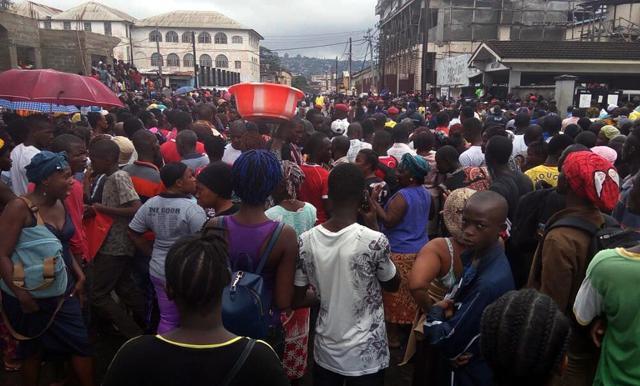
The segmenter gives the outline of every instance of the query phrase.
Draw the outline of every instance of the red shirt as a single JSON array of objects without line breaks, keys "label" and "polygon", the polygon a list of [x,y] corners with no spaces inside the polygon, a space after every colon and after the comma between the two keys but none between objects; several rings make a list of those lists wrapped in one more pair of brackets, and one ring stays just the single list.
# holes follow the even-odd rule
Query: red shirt
[{"label": "red shirt", "polygon": [[[379,158],[379,162],[388,167],[388,168],[395,169],[397,166],[397,160],[392,156],[382,156],[380,157]],[[385,177],[385,173],[381,170],[380,169],[376,169],[374,173],[379,177],[379,178],[384,180]]]},{"label": "red shirt", "polygon": [[[160,151],[162,156],[166,164],[167,163],[180,162],[182,158],[178,152],[175,140],[169,140],[160,146]],[[205,148],[203,143],[197,141],[196,146],[196,152],[203,154],[205,153]]]},{"label": "red shirt", "polygon": [[301,185],[298,198],[315,206],[317,211],[317,224],[321,224],[327,221],[328,217],[324,207],[323,200],[328,197],[328,181],[329,171],[318,165],[312,165],[304,163],[300,166],[305,175],[305,179],[302,185]]},{"label": "red shirt", "polygon": [[64,201],[66,209],[75,228],[75,232],[69,243],[71,252],[75,255],[87,259],[89,252],[89,247],[83,223],[84,206],[83,195],[83,184],[74,178],[73,186],[72,186],[70,194]]}]

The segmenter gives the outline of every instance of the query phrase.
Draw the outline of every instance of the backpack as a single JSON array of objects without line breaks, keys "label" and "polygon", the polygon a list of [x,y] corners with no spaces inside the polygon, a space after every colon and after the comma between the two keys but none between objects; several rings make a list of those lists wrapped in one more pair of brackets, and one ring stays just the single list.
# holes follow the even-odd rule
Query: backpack
[{"label": "backpack", "polygon": [[[68,279],[66,268],[62,255],[62,245],[59,239],[48,229],[38,211],[37,207],[24,197],[19,197],[29,208],[36,218],[37,224],[32,227],[26,227],[22,229],[10,260],[13,265],[13,285],[29,292],[32,297],[37,299],[59,297],[65,293]],[[0,279],[0,287],[8,294],[15,296],[6,283]]]},{"label": "backpack", "polygon": [[[223,289],[222,300],[222,318],[224,327],[229,331],[239,336],[244,336],[258,339],[267,337],[272,320],[271,301],[271,292],[264,287],[264,280],[261,273],[284,227],[284,223],[278,223],[271,235],[258,261],[258,265],[254,270],[250,260],[248,261],[249,271],[237,270],[230,263],[231,277],[231,283]],[[225,217],[221,217],[219,222],[214,225],[226,232],[226,224]]]}]

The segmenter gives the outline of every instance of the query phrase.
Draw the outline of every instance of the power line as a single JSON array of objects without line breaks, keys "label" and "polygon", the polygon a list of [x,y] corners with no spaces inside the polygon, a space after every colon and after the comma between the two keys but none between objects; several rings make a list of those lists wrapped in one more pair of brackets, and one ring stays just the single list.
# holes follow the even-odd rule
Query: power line
[{"label": "power line", "polygon": [[[348,44],[348,42],[340,42],[336,43],[328,44],[312,46],[301,47],[287,48],[273,49],[269,48],[270,51],[287,51],[296,50],[307,49],[316,48],[327,47],[345,44]],[[354,40],[354,42],[359,42],[364,40],[365,39],[360,39],[358,40]]]}]

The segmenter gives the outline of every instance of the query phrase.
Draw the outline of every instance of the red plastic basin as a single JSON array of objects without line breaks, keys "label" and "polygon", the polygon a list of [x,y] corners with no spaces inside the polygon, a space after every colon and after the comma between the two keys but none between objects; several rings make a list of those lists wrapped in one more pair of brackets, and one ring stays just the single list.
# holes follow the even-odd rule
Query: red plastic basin
[{"label": "red plastic basin", "polygon": [[304,93],[297,89],[284,85],[268,83],[240,83],[230,87],[228,91],[235,96],[237,108],[239,113],[244,119],[257,118],[291,119],[295,115],[296,103],[304,97]]}]

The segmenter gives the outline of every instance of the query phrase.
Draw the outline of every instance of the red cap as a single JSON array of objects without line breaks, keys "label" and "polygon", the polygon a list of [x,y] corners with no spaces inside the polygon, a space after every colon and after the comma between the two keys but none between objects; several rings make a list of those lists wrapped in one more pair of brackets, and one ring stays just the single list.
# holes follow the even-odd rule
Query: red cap
[{"label": "red cap", "polygon": [[345,104],[336,104],[335,107],[335,109],[341,111],[348,112],[349,109],[347,105]]},{"label": "red cap", "polygon": [[399,113],[399,110],[395,107],[390,107],[387,111],[388,114],[391,115],[395,115]]}]

